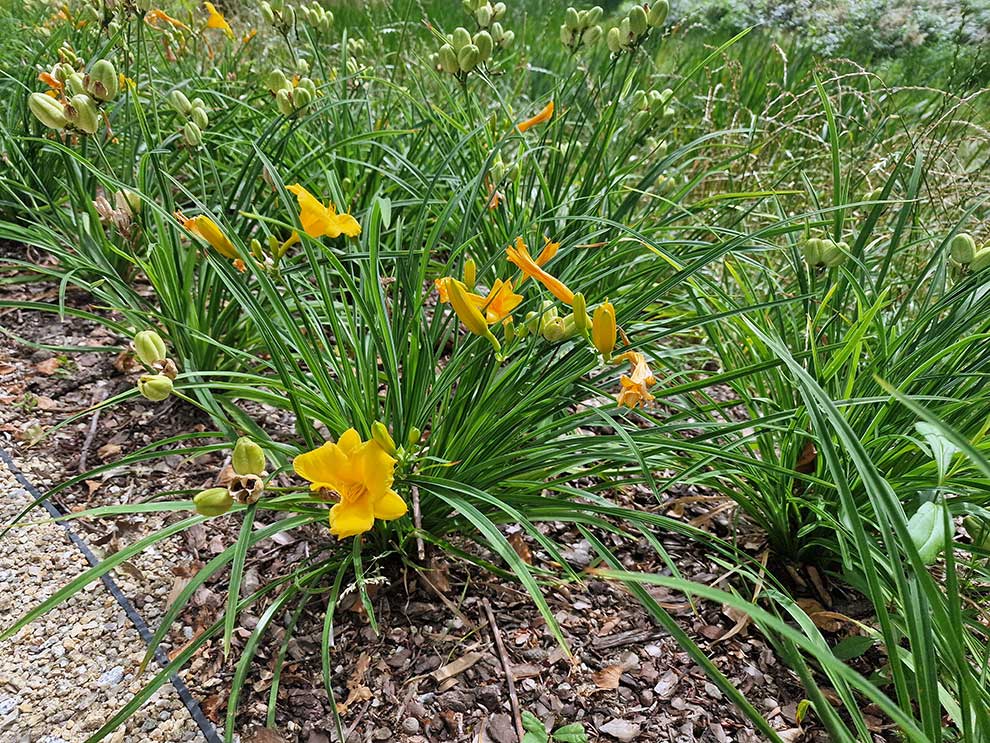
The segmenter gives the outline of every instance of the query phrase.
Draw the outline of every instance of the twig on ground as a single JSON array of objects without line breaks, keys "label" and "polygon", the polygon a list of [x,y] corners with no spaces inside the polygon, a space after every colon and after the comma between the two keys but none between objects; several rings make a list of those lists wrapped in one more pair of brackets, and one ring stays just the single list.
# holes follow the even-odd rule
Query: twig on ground
[{"label": "twig on ground", "polygon": [[[89,427],[82,446],[79,461],[78,472],[83,474],[86,470],[89,451],[94,440],[102,408],[97,408],[94,412],[91,418]],[[95,406],[106,398],[105,390],[101,387],[97,387],[93,394],[90,407]]]},{"label": "twig on ground", "polygon": [[422,527],[420,504],[418,486],[412,485],[411,490],[413,509],[413,517],[414,525],[417,531],[416,539],[417,553],[418,558],[421,562],[425,562],[425,548],[423,540],[421,536]]},{"label": "twig on ground", "polygon": [[482,603],[488,619],[489,626],[493,635],[506,678],[509,693],[510,703],[518,738],[521,742],[525,733],[522,722],[518,698],[515,687],[512,669],[505,649],[500,630],[496,622],[490,603],[487,598],[483,598]]}]

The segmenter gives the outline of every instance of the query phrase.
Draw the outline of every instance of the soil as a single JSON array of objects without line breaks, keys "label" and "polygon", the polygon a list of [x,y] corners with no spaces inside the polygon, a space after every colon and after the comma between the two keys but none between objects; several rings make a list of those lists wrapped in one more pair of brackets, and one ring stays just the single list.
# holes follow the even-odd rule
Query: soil
[{"label": "soil", "polygon": [[[762,738],[670,636],[654,624],[625,588],[587,575],[581,583],[557,583],[546,587],[546,598],[565,635],[571,656],[554,640],[528,595],[513,581],[448,555],[433,555],[428,570],[388,561],[374,567],[373,613],[380,631],[376,634],[355,591],[346,591],[334,624],[332,685],[349,741],[516,741],[514,706],[504,668],[509,667],[519,708],[535,715],[550,729],[580,721],[592,741],[758,741]],[[174,434],[209,430],[209,422],[196,409],[174,398],[158,405],[137,397],[93,415],[92,405],[133,386],[137,371],[124,351],[127,342],[96,324],[42,312],[0,307],[0,326],[12,340],[0,349],[0,442],[43,488],[97,466],[106,468],[54,496],[66,510],[175,497],[174,492],[212,486],[225,461],[218,453],[189,458],[174,454],[117,468],[120,458]],[[287,645],[275,706],[275,729],[265,728],[275,660],[286,641],[286,621],[277,618],[262,641],[247,677],[235,725],[242,741],[336,741],[330,702],[321,677],[320,651],[326,595],[317,595],[300,615]],[[711,602],[691,605],[681,596],[654,589],[653,595],[788,741],[827,739],[811,720],[798,720],[803,693],[795,675],[779,662],[764,638],[731,611]],[[161,544],[138,568],[115,571],[125,592],[153,628],[166,605],[198,567],[235,541],[239,520],[229,516],[209,521]],[[233,654],[225,660],[218,640],[205,644],[182,675],[207,716],[221,728],[236,660],[264,606],[240,615]],[[249,587],[276,576],[316,551],[336,548],[327,530],[314,527],[268,543],[248,557],[245,579]],[[78,520],[74,527],[104,556],[188,514],[179,513]],[[199,589],[169,636],[166,650],[176,651],[224,612],[226,572]],[[671,533],[662,540],[682,576],[715,585],[725,573],[697,544]],[[703,492],[705,498],[665,513],[726,530],[731,513],[725,500]],[[576,569],[591,564],[588,542],[570,525],[544,524]],[[0,300],[55,302],[58,286],[35,282],[0,284]],[[623,564],[632,569],[670,573],[648,547],[616,541],[613,545]],[[552,567],[551,558],[510,526],[504,530],[519,554],[536,566]],[[665,507],[633,489],[615,496],[654,510]],[[65,302],[98,312],[84,295],[70,289]],[[105,348],[79,352],[46,350],[45,345]],[[458,545],[484,559],[484,551],[465,543]],[[699,492],[674,490],[672,500]]]}]

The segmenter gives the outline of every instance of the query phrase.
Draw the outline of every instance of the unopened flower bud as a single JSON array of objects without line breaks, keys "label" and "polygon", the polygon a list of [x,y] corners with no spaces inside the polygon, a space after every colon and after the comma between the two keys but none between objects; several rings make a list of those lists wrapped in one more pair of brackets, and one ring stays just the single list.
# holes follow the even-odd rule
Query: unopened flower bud
[{"label": "unopened flower bud", "polygon": [[42,124],[51,129],[61,130],[68,124],[63,105],[46,94],[35,92],[28,97],[28,106],[31,112]]},{"label": "unopened flower bud", "polygon": [[260,9],[262,16],[268,24],[273,25],[275,24],[275,18],[273,9],[269,3],[263,1],[260,5]]},{"label": "unopened flower bud", "polygon": [[981,271],[985,268],[990,267],[990,247],[985,247],[978,251],[969,265],[970,271],[974,273]]},{"label": "unopened flower bud", "polygon": [[386,426],[381,421],[375,421],[372,425],[371,431],[373,440],[390,456],[394,456],[396,452],[396,445]]},{"label": "unopened flower bud", "polygon": [[622,42],[619,28],[614,27],[609,29],[606,36],[606,42],[609,49],[612,53],[618,53],[621,48]]},{"label": "unopened flower bud", "polygon": [[474,35],[474,44],[479,49],[480,61],[484,62],[490,59],[494,46],[493,40],[490,34],[483,30]]},{"label": "unopened flower bud", "polygon": [[972,262],[977,252],[977,248],[974,238],[970,235],[966,233],[961,233],[954,236],[950,244],[950,253],[952,258],[959,263],[964,264],[968,264]]},{"label": "unopened flower bud", "polygon": [[100,119],[99,113],[92,99],[86,93],[72,96],[65,108],[66,117],[75,128],[87,134],[93,134],[98,130]]},{"label": "unopened flower bud", "polygon": [[474,14],[479,27],[483,28],[487,28],[493,20],[493,10],[490,4],[486,3],[477,9]]},{"label": "unopened flower bud", "polygon": [[293,105],[297,109],[301,109],[307,106],[312,101],[312,95],[307,88],[300,86],[293,91],[291,97]]},{"label": "unopened flower bud", "polygon": [[572,304],[572,315],[574,324],[577,332],[582,333],[590,326],[590,319],[587,312],[586,300],[582,293],[579,292],[574,294]]},{"label": "unopened flower bud", "polygon": [[192,121],[188,121],[183,127],[182,132],[183,138],[187,145],[193,147],[197,147],[202,144],[202,132],[198,126]]},{"label": "unopened flower bud", "polygon": [[541,325],[541,332],[544,338],[550,342],[557,342],[564,339],[566,331],[564,320],[558,317],[554,317],[545,320]]},{"label": "unopened flower bud", "polygon": [[233,503],[233,498],[227,488],[217,487],[201,491],[194,496],[193,500],[196,512],[204,516],[213,517],[222,515],[229,511]]},{"label": "unopened flower bud", "polygon": [[647,30],[649,24],[647,14],[641,5],[635,5],[630,10],[627,17],[629,22],[629,28],[631,33],[638,37],[643,35]]},{"label": "unopened flower bud", "polygon": [[102,101],[111,101],[117,96],[119,88],[119,78],[113,64],[108,60],[101,59],[94,63],[84,81],[86,90],[95,98]]},{"label": "unopened flower bud", "polygon": [[496,2],[492,7],[492,16],[494,20],[501,20],[505,15],[507,8],[506,4],[503,2]]},{"label": "unopened flower bud", "polygon": [[459,54],[460,50],[472,42],[471,36],[468,30],[462,27],[457,27],[454,31],[452,35],[451,43],[455,51]]},{"label": "unopened flower bud", "polygon": [[603,17],[604,9],[600,6],[595,5],[587,11],[587,15],[585,21],[586,24],[591,25],[596,24]]},{"label": "unopened flower bud", "polygon": [[182,91],[178,90],[173,90],[168,96],[168,102],[177,112],[185,116],[189,114],[192,108],[191,103]]},{"label": "unopened flower bud", "polygon": [[564,23],[567,28],[574,31],[580,27],[580,22],[578,13],[576,9],[572,7],[569,7],[565,10]]},{"label": "unopened flower bud", "polygon": [[152,330],[145,330],[136,334],[133,339],[133,346],[136,354],[143,364],[150,367],[166,358],[167,349],[164,341],[156,331]]},{"label": "unopened flower bud", "polygon": [[259,475],[264,472],[266,463],[264,451],[258,444],[248,437],[240,437],[235,444],[232,455],[232,466],[237,475]]},{"label": "unopened flower bud", "polygon": [[290,89],[280,89],[276,95],[276,103],[280,113],[284,116],[291,116],[295,110],[292,99],[292,94]]},{"label": "unopened flower bud", "polygon": [[147,374],[141,376],[137,384],[140,394],[149,400],[157,402],[167,399],[171,394],[173,390],[173,382],[169,377],[163,374]]},{"label": "unopened flower bud", "polygon": [[478,63],[481,57],[479,48],[472,43],[461,48],[457,56],[459,69],[463,72],[470,72]]},{"label": "unopened flower bud", "polygon": [[664,24],[669,12],[669,4],[668,0],[656,0],[651,7],[648,16],[648,22],[650,27],[655,28],[659,28]]},{"label": "unopened flower bud", "polygon": [[601,26],[593,25],[588,28],[583,32],[581,41],[584,46],[590,47],[597,43],[601,37],[602,31]]},{"label": "unopened flower bud", "polygon": [[192,122],[196,124],[201,130],[206,129],[209,125],[209,120],[208,115],[205,109],[200,107],[196,107],[191,110],[189,115]]},{"label": "unopened flower bud", "polygon": [[458,73],[459,69],[456,53],[451,45],[445,44],[439,49],[438,56],[441,68],[446,72],[450,74]]},{"label": "unopened flower bud", "polygon": [[597,350],[602,354],[604,360],[608,362],[616,345],[617,333],[614,308],[607,300],[595,309],[592,324],[592,341]]},{"label": "unopened flower bud", "polygon": [[476,284],[476,264],[473,258],[468,257],[464,262],[463,277],[463,283],[469,288],[474,288]]},{"label": "unopened flower bud", "polygon": [[64,83],[66,93],[71,96],[85,93],[86,91],[84,78],[80,73],[73,71],[67,78]]}]

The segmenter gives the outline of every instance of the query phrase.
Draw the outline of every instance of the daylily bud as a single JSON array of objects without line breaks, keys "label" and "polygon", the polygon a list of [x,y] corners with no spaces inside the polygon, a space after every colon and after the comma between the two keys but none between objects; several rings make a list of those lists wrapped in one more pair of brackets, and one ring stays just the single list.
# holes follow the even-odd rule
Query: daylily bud
[{"label": "daylily bud", "polygon": [[62,104],[46,94],[35,92],[28,97],[28,106],[32,114],[48,128],[59,130],[64,128],[68,123]]},{"label": "daylily bud", "polygon": [[187,145],[193,147],[197,147],[202,144],[202,133],[199,127],[192,121],[188,121],[183,127],[182,132],[183,138]]},{"label": "daylily bud", "polygon": [[451,45],[445,44],[439,49],[438,56],[441,68],[446,72],[450,74],[458,73],[459,69],[456,53]]},{"label": "daylily bud", "polygon": [[301,109],[306,107],[312,100],[312,95],[307,88],[300,86],[291,94],[292,102],[296,109]]},{"label": "daylily bud", "polygon": [[137,384],[140,394],[149,400],[157,402],[162,401],[169,397],[173,390],[173,382],[169,377],[163,374],[157,374],[153,375],[147,374],[141,376]]},{"label": "daylily bud", "polygon": [[607,300],[595,309],[592,326],[592,341],[597,350],[602,354],[604,360],[608,362],[616,345],[617,333],[614,308]]},{"label": "daylily bud", "polygon": [[649,25],[653,28],[658,28],[662,26],[666,19],[669,12],[669,5],[668,0],[656,0],[650,9],[648,16]]},{"label": "daylily bud", "polygon": [[502,323],[504,334],[506,342],[510,344],[513,343],[517,335],[512,316],[510,315],[503,320]]},{"label": "daylily bud", "polygon": [[375,421],[372,425],[371,431],[373,440],[390,456],[394,456],[396,452],[396,448],[395,443],[386,426],[379,421]]},{"label": "daylily bud", "polygon": [[96,98],[103,101],[111,101],[117,96],[119,88],[119,78],[113,64],[109,61],[101,59],[94,63],[85,79],[85,89]]},{"label": "daylily bud", "polygon": [[593,46],[600,39],[602,32],[601,26],[593,25],[584,31],[581,41],[584,46]]},{"label": "daylily bud", "polygon": [[144,330],[135,335],[133,341],[133,346],[136,354],[143,364],[149,367],[165,359],[167,351],[166,346],[163,340],[157,332],[153,330]]},{"label": "daylily bud", "polygon": [[72,97],[65,108],[66,117],[75,128],[87,134],[92,134],[96,132],[99,126],[100,118],[98,110],[90,97],[84,93]]},{"label": "daylily bud", "polygon": [[451,279],[447,279],[447,289],[451,305],[460,320],[471,333],[484,337],[489,341],[497,352],[500,350],[500,344],[488,328],[486,320],[478,308],[469,298],[466,290],[461,282]]},{"label": "daylily bud", "polygon": [[269,73],[266,79],[266,85],[270,91],[277,93],[280,90],[292,88],[292,84],[283,72],[279,69],[276,69]]},{"label": "daylily bud", "polygon": [[232,465],[235,472],[239,475],[259,475],[264,472],[266,463],[264,451],[258,444],[248,437],[240,437],[235,444],[232,455]]},{"label": "daylily bud", "polygon": [[647,31],[648,25],[648,17],[646,12],[641,5],[635,5],[630,10],[628,14],[629,26],[631,32],[637,37],[642,35]]},{"label": "daylily bud", "polygon": [[222,515],[229,511],[233,503],[233,498],[227,488],[218,487],[204,490],[196,494],[193,499],[195,509],[200,515],[211,517]]},{"label": "daylily bud", "polygon": [[264,491],[264,481],[261,476],[254,474],[238,475],[231,480],[230,487],[230,493],[233,499],[243,504],[248,505],[255,503],[259,500]]},{"label": "daylily bud", "polygon": [[412,426],[409,430],[407,437],[407,444],[409,447],[413,447],[417,445],[421,439],[422,433],[420,429]]},{"label": "daylily bud", "polygon": [[821,252],[823,240],[816,238],[810,238],[805,240],[801,247],[805,260],[809,266],[813,267],[818,266],[821,262]]},{"label": "daylily bud", "polygon": [[295,25],[295,9],[291,6],[285,6],[281,11],[282,19],[285,25],[290,28]]},{"label": "daylily bud", "polygon": [[285,116],[289,116],[293,114],[295,110],[292,99],[292,93],[290,89],[282,89],[277,92],[276,99],[277,106],[281,114]]},{"label": "daylily bud", "polygon": [[474,14],[479,27],[483,28],[487,28],[493,19],[493,10],[491,5],[486,3],[477,9]]},{"label": "daylily bud", "polygon": [[546,320],[541,326],[541,332],[544,338],[550,342],[557,342],[563,340],[566,334],[566,330],[564,320],[558,317],[554,317]]},{"label": "daylily bud", "polygon": [[461,48],[457,55],[458,59],[458,66],[462,72],[470,72],[478,63],[481,57],[479,48],[472,43]]},{"label": "daylily bud", "polygon": [[483,30],[474,35],[474,43],[479,51],[481,61],[487,61],[491,56],[494,47],[494,43],[490,34]]},{"label": "daylily bud", "polygon": [[499,41],[499,46],[506,49],[512,46],[515,36],[515,32],[511,30],[507,30],[501,37]]},{"label": "daylily bud", "polygon": [[459,54],[460,50],[472,42],[471,36],[468,30],[462,27],[457,27],[454,31],[452,35],[451,43],[455,51]]},{"label": "daylily bud", "polygon": [[208,114],[204,108],[197,107],[190,110],[190,115],[191,121],[195,123],[201,130],[207,128],[209,124]]},{"label": "daylily bud", "polygon": [[493,7],[493,20],[499,20],[503,18],[506,12],[507,8],[506,4],[503,2],[497,2]]},{"label": "daylily bud", "polygon": [[976,254],[977,250],[975,241],[973,237],[965,232],[955,235],[950,243],[950,253],[952,258],[959,263],[964,264],[968,264],[972,262]]},{"label": "daylily bud", "polygon": [[260,10],[263,17],[268,24],[273,25],[275,24],[275,18],[273,9],[269,3],[264,1],[260,3]]},{"label": "daylily bud", "polygon": [[572,316],[576,331],[583,334],[590,324],[590,319],[587,313],[586,301],[582,293],[579,292],[574,294],[572,305]]},{"label": "daylily bud", "polygon": [[463,283],[469,288],[473,288],[476,284],[476,262],[470,257],[465,260],[463,272]]},{"label": "daylily bud", "polygon": [[845,261],[849,247],[847,243],[843,242],[836,243],[834,240],[824,240],[821,252],[821,261],[827,267],[836,267]]},{"label": "daylily bud", "polygon": [[585,21],[586,25],[591,25],[595,24],[603,17],[604,11],[602,7],[596,5],[589,9],[588,9]]},{"label": "daylily bud", "polygon": [[565,25],[568,29],[574,30],[580,28],[580,21],[578,13],[576,9],[572,7],[568,7],[565,11],[564,21]]},{"label": "daylily bud", "polygon": [[978,251],[969,265],[970,271],[974,273],[981,271],[985,268],[990,267],[990,247],[986,247]]},{"label": "daylily bud", "polygon": [[183,92],[179,90],[173,90],[168,96],[168,102],[177,112],[183,115],[188,115],[193,107]]},{"label": "daylily bud", "polygon": [[621,37],[619,28],[613,26],[607,33],[606,38],[607,46],[612,53],[617,53],[621,48]]}]

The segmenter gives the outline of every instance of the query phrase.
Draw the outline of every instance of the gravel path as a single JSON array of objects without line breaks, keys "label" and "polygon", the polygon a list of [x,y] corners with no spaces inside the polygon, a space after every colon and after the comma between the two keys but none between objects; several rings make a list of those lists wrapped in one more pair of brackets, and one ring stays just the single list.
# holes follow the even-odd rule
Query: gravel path
[{"label": "gravel path", "polygon": [[[141,676],[135,675],[146,647],[132,623],[102,583],[97,581],[0,645],[0,740],[4,743],[73,743],[85,741],[154,676],[151,669]],[[36,509],[26,525],[14,529],[0,540],[0,624],[4,625],[48,597],[89,566],[84,557],[69,540],[63,528],[51,520],[43,509]],[[203,741],[202,735],[171,684],[166,684],[123,726],[106,739],[115,743],[126,741]],[[7,524],[32,498],[0,460],[0,523]]]}]

